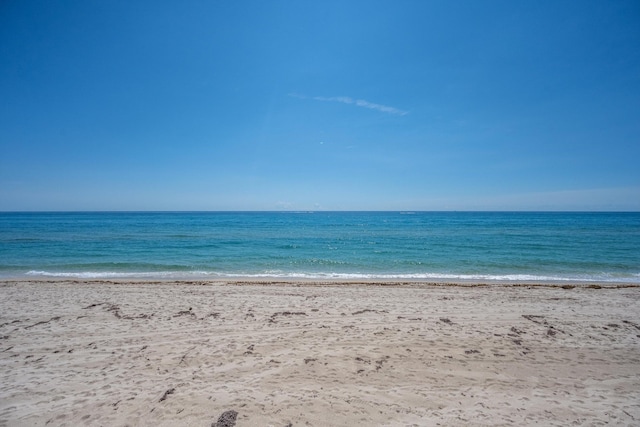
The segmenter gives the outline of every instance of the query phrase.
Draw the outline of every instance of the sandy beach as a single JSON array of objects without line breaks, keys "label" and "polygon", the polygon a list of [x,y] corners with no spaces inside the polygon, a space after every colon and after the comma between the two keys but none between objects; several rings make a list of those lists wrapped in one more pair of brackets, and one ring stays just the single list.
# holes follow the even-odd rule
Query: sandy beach
[{"label": "sandy beach", "polygon": [[633,285],[555,285],[457,284],[174,282],[44,281],[7,281],[0,283],[0,426],[283,426],[588,425],[640,425],[640,288]]}]

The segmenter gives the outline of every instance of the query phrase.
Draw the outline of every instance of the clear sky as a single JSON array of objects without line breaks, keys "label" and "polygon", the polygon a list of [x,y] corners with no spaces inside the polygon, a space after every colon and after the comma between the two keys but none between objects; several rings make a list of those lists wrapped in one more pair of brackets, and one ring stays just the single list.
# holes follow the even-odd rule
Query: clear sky
[{"label": "clear sky", "polygon": [[640,210],[640,2],[606,0],[462,1],[395,0],[187,1],[64,1],[7,0],[0,2],[0,210],[616,210]]}]

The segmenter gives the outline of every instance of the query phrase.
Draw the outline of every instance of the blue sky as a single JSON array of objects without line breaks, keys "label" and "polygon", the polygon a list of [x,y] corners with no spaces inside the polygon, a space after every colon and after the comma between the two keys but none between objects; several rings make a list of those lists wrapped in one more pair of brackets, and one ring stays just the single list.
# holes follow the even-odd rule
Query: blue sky
[{"label": "blue sky", "polygon": [[0,210],[627,210],[640,210],[640,5],[637,1],[174,1],[25,1],[0,2]]}]

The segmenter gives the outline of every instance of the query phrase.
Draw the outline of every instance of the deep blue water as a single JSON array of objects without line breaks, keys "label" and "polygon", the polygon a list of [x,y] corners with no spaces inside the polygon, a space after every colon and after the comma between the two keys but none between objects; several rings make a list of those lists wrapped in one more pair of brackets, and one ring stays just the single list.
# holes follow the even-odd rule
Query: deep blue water
[{"label": "deep blue water", "polygon": [[100,277],[215,278],[219,277],[346,278],[524,280],[586,280],[640,283],[640,213],[402,212],[322,212],[306,213],[276,212],[138,213],[0,213],[0,277]]}]

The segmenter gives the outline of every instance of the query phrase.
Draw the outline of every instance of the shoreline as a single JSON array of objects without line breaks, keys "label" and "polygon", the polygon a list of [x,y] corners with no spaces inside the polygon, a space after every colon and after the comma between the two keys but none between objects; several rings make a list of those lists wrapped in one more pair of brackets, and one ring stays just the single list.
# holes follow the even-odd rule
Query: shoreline
[{"label": "shoreline", "polygon": [[233,278],[199,279],[151,278],[88,278],[62,277],[45,277],[31,278],[27,277],[7,278],[0,278],[0,285],[12,283],[45,283],[110,284],[141,284],[212,285],[221,285],[304,286],[351,286],[355,285],[366,286],[406,287],[406,286],[419,287],[532,287],[559,288],[615,289],[628,288],[640,288],[640,283],[620,281],[595,281],[561,280],[556,281],[544,280],[519,280],[515,281],[505,280],[445,280],[401,279],[397,280],[383,279],[328,279],[302,278],[259,278],[238,276]]}]

